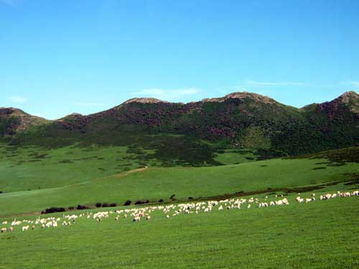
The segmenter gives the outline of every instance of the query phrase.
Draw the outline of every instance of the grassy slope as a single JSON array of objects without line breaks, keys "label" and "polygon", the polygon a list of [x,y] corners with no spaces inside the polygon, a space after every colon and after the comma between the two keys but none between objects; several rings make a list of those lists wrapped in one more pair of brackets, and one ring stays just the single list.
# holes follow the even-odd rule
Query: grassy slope
[{"label": "grassy slope", "polygon": [[[129,153],[127,147],[103,147],[99,146],[79,147],[64,147],[50,150],[38,147],[16,148],[9,148],[2,145],[0,148],[0,191],[8,192],[26,190],[40,189],[64,186],[71,184],[87,181],[96,178],[110,175],[137,168],[143,166],[136,154]],[[156,160],[146,160],[150,164],[157,164]]]},{"label": "grassy slope", "polygon": [[359,220],[358,197],[353,198],[337,199],[306,204],[292,204],[286,207],[257,208],[214,212],[208,214],[204,213],[197,215],[181,215],[174,218],[155,217],[149,222],[131,223],[129,219],[118,224],[112,218],[98,224],[92,220],[83,219],[77,224],[70,227],[60,227],[56,229],[36,230],[23,233],[0,234],[0,247],[1,259],[0,268],[61,268],[229,268],[359,268],[359,246],[357,242],[359,231],[357,224]]},{"label": "grassy slope", "polygon": [[151,201],[166,200],[174,193],[177,199],[195,198],[212,196],[243,191],[267,190],[269,188],[277,188],[303,186],[326,182],[350,180],[350,176],[345,174],[359,171],[359,163],[350,163],[340,166],[326,166],[321,159],[297,159],[291,160],[274,159],[263,161],[246,163],[235,165],[195,168],[149,168],[142,171],[96,179],[62,187],[39,190],[5,193],[0,195],[0,216],[28,212],[39,211],[51,206],[59,206],[63,207],[74,206],[78,204],[94,204],[98,202],[115,202],[122,203],[128,199],[134,201],[140,199],[147,199]]},{"label": "grassy slope", "polygon": [[[111,175],[146,166],[159,166],[163,165],[163,161],[156,157],[154,151],[137,148],[133,149],[123,146],[90,146],[84,147],[72,146],[49,149],[38,147],[10,147],[0,144],[0,191],[7,192],[41,189],[59,187],[82,182],[97,178]],[[242,152],[234,150],[229,150],[222,153],[217,153],[216,160],[219,164],[225,164],[242,163],[250,161],[245,157],[255,158],[256,156],[252,153]],[[177,165],[174,161],[173,165]]]},{"label": "grassy slope", "polygon": [[218,163],[227,164],[236,164],[248,162],[255,161],[257,156],[252,152],[250,151],[242,151],[230,149],[228,149],[216,154],[214,160],[220,162]]}]

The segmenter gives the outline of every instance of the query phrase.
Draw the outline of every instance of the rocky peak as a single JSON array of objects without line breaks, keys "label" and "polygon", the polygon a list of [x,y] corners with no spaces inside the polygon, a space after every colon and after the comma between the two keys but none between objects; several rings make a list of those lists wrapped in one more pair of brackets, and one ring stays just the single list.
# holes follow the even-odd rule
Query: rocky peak
[{"label": "rocky peak", "polygon": [[166,103],[168,102],[164,101],[154,98],[133,98],[131,99],[130,99],[124,102],[123,104],[135,103],[150,104],[162,103]]},{"label": "rocky peak", "polygon": [[343,103],[348,104],[352,102],[358,102],[359,100],[359,95],[354,91],[348,91],[346,92],[337,98],[337,100]]},{"label": "rocky peak", "polygon": [[246,99],[248,98],[253,100],[257,102],[260,102],[268,104],[272,104],[276,103],[276,101],[270,98],[259,94],[247,92],[233,92],[223,97],[217,98],[211,98],[203,99],[202,102],[223,102],[230,99]]},{"label": "rocky peak", "polygon": [[65,117],[58,119],[58,121],[71,120],[82,118],[85,117],[82,114],[78,113],[72,113],[70,114],[65,116]]},{"label": "rocky peak", "polygon": [[27,115],[26,113],[19,109],[11,107],[0,107],[0,116],[22,116]]},{"label": "rocky peak", "polygon": [[359,113],[359,95],[354,91],[347,91],[335,99],[330,102],[331,104],[336,105],[342,104],[348,107],[352,112]]}]

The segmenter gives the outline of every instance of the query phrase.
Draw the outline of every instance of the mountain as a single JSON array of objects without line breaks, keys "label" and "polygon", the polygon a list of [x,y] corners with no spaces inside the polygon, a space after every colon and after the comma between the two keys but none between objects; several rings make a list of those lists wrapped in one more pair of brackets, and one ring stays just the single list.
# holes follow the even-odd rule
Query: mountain
[{"label": "mountain", "polygon": [[237,148],[254,149],[269,157],[273,156],[292,155],[308,153],[331,149],[359,145],[359,95],[354,92],[348,92],[329,102],[309,105],[300,109],[282,104],[268,97],[253,93],[243,92],[235,92],[220,98],[203,99],[202,101],[187,103],[171,103],[152,98],[133,98],[120,105],[105,111],[85,116],[78,114],[72,114],[61,119],[43,124],[44,121],[21,112],[23,124],[16,124],[7,122],[6,118],[0,118],[1,126],[13,126],[8,130],[1,135],[12,135],[11,144],[18,145],[30,144],[53,147],[75,144],[86,145],[91,144],[129,146],[136,148],[152,149],[168,156],[181,154],[186,155],[204,155],[221,148]]},{"label": "mountain", "polygon": [[19,109],[13,108],[0,108],[0,137],[8,136],[12,136],[21,131],[24,131],[31,127],[36,126],[43,124],[47,122],[45,119],[38,117],[30,115]]}]

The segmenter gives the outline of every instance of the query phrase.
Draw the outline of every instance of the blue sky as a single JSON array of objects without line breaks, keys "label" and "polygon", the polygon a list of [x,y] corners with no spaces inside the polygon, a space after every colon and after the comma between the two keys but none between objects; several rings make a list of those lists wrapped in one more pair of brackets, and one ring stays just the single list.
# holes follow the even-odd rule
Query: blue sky
[{"label": "blue sky", "polygon": [[0,106],[18,107],[30,113],[52,119],[58,118],[73,112],[87,114],[103,110],[119,104],[130,98],[150,96],[170,101],[189,102],[208,97],[217,97],[236,91],[250,91],[270,96],[281,102],[298,107],[311,103],[330,100],[349,90],[359,91],[359,1],[355,0],[199,0],[50,0],[0,0]]}]

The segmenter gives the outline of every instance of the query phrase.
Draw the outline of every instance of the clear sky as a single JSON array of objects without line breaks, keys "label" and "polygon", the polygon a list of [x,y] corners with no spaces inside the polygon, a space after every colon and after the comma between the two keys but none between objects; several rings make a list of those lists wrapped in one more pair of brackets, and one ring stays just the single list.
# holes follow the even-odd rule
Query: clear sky
[{"label": "clear sky", "polygon": [[353,0],[129,0],[0,0],[0,106],[18,107],[29,113],[52,119],[59,118],[73,112],[88,114],[110,108],[132,97],[156,97],[164,100],[185,102],[220,96],[236,91],[250,91],[270,96],[283,103],[299,107],[309,103],[331,100],[348,90],[359,91],[359,0]]}]

